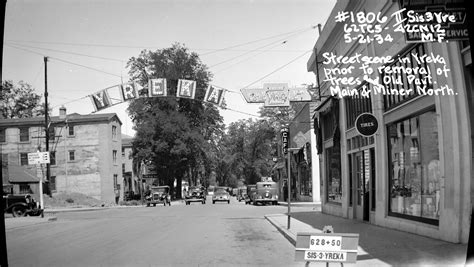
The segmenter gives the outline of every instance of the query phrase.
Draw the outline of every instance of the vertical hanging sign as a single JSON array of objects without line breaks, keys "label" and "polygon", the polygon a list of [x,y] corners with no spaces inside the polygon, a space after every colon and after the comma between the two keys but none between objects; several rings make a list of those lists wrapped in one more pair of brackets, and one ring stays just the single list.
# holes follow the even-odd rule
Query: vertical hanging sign
[{"label": "vertical hanging sign", "polygon": [[92,102],[96,112],[109,107],[112,105],[111,102],[111,101],[106,89],[103,90],[98,92],[91,95],[90,94],[90,98]]},{"label": "vertical hanging sign", "polygon": [[206,91],[204,101],[209,103],[218,105],[219,106],[222,104],[223,98],[225,91],[224,89],[209,85]]},{"label": "vertical hanging sign", "polygon": [[138,94],[137,88],[133,82],[129,83],[128,83],[120,85],[121,93],[121,94],[123,101],[126,101],[138,98],[139,95]]},{"label": "vertical hanging sign", "polygon": [[150,79],[149,82],[149,96],[152,97],[158,97],[167,96],[167,84],[166,79],[162,78],[158,79]]},{"label": "vertical hanging sign", "polygon": [[195,95],[196,87],[196,82],[191,80],[187,80],[179,79],[178,82],[176,97],[189,98],[194,99]]},{"label": "vertical hanging sign", "polygon": [[286,154],[288,153],[288,146],[289,132],[288,128],[283,128],[282,130],[281,128],[282,145],[283,153]]}]

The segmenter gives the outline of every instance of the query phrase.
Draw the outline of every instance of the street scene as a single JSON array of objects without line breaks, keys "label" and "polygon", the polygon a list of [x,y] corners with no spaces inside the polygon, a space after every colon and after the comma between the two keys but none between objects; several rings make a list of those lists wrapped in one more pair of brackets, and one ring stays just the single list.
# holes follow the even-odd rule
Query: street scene
[{"label": "street scene", "polygon": [[4,15],[0,110],[0,157],[3,192],[0,225],[0,266],[474,266],[474,238],[472,214],[474,210],[474,105],[472,55],[472,14],[468,13],[468,1],[393,0],[203,1],[180,0],[136,1],[50,1],[40,2],[8,1],[1,8]]}]

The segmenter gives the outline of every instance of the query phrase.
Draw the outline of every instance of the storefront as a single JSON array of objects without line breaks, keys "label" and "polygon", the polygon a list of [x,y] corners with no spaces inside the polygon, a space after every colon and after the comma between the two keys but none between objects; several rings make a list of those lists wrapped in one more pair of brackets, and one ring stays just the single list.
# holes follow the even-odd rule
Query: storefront
[{"label": "storefront", "polygon": [[[375,5],[369,1],[338,1],[320,35],[308,64],[308,70],[319,74],[321,98],[317,105],[314,118],[317,137],[312,147],[320,156],[320,163],[322,212],[453,242],[467,243],[468,238],[471,206],[472,146],[467,92],[472,89],[472,74],[468,71],[471,65],[470,60],[465,56],[470,50],[468,42],[453,40],[446,42],[407,42],[407,36],[399,32],[391,31],[392,40],[381,43],[371,42],[346,42],[343,32],[347,32],[343,24],[334,20],[339,11],[372,13],[387,17],[380,27],[390,29],[397,23],[395,14],[401,9],[401,3],[394,1],[379,1]],[[351,76],[361,80],[352,86],[351,93],[343,96],[334,93],[332,80],[328,78],[328,72],[348,68],[353,65]],[[369,73],[349,60],[330,61],[322,55],[327,52],[349,57],[358,54],[362,57],[390,57],[391,61],[374,63],[370,66],[375,72]],[[378,128],[374,135],[363,136],[355,127],[357,117],[364,113],[372,114],[377,119]],[[426,90],[414,90],[409,94],[394,93],[405,89],[419,87]],[[444,88],[446,94],[434,94],[435,88]],[[367,95],[364,91],[373,92]]]}]

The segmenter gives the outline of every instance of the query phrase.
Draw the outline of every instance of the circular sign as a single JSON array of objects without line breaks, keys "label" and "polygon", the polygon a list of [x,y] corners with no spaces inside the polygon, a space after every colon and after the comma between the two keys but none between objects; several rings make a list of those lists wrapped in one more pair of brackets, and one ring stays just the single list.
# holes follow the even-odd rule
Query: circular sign
[{"label": "circular sign", "polygon": [[367,137],[374,135],[377,132],[378,128],[378,122],[375,116],[370,113],[361,113],[357,118],[355,122],[355,125],[358,132],[360,134]]}]

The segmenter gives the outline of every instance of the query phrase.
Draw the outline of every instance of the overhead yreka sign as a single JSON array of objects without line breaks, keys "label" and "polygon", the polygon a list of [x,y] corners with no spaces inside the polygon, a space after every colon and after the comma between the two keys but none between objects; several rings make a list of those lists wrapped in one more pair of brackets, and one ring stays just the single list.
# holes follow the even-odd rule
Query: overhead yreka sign
[{"label": "overhead yreka sign", "polygon": [[[164,77],[158,79],[149,79],[147,88],[142,88],[146,90],[146,94],[142,94],[141,86],[138,83],[134,82],[125,83],[117,86],[113,86],[99,91],[89,96],[96,112],[117,104],[142,97],[165,97],[169,95],[168,92],[167,81]],[[176,97],[182,98],[195,99],[196,91],[196,81],[179,79],[176,90]],[[205,96],[203,101],[209,103],[217,105],[222,105],[225,92],[225,89],[210,85],[206,90]],[[118,94],[111,94],[115,92],[109,90],[118,90]]]}]

